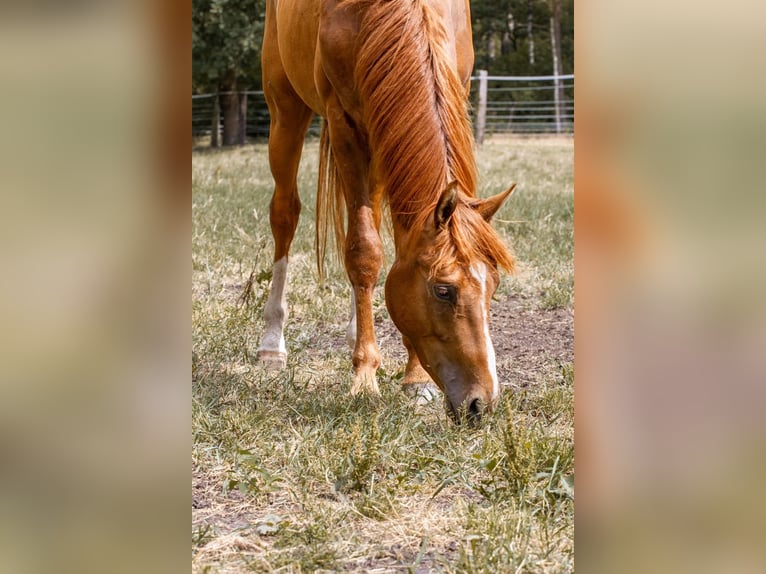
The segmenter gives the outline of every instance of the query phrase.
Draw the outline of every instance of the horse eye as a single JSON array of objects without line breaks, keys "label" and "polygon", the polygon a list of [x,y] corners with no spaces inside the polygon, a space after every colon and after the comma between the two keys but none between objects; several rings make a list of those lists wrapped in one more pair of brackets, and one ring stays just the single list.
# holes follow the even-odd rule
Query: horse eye
[{"label": "horse eye", "polygon": [[451,285],[442,284],[438,284],[433,286],[433,292],[435,296],[439,299],[452,303],[456,303],[456,288]]}]

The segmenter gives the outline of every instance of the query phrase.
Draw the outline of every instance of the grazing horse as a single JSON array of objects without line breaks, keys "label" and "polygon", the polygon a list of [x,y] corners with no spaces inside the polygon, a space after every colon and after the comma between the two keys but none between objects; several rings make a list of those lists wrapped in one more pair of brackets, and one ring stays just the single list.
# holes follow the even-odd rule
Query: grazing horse
[{"label": "grazing horse", "polygon": [[296,180],[304,136],[314,113],[325,118],[320,145],[320,171],[317,198],[317,248],[320,270],[328,228],[335,236],[352,288],[352,314],[347,333],[353,352],[354,379],[350,392],[379,392],[375,376],[382,358],[375,340],[372,306],[373,292],[382,266],[381,203],[388,203],[397,253],[385,284],[386,305],[409,354],[402,387],[423,397],[435,383],[444,392],[448,411],[457,419],[478,419],[485,410],[491,409],[499,394],[494,351],[489,332],[490,301],[499,281],[498,269],[513,270],[513,258],[488,222],[514,188],[487,199],[476,198],[476,172],[467,102],[473,57],[469,0],[267,0],[262,62],[264,92],[270,112],[269,161],[276,185],[269,212],[275,247],[272,287],[264,311],[266,328],[257,356],[262,362],[285,366],[286,356],[283,328],[287,314],[286,293],[288,255],[301,209]]}]

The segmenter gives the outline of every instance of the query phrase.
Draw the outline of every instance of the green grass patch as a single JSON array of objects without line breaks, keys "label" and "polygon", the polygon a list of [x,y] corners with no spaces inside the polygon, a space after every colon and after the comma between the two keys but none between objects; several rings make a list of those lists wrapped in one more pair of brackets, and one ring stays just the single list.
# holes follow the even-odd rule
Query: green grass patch
[{"label": "green grass patch", "polygon": [[[192,563],[194,572],[432,571],[437,572],[567,572],[573,570],[574,392],[571,362],[541,371],[536,383],[518,392],[505,392],[495,412],[478,428],[456,427],[448,418],[441,400],[417,407],[399,389],[403,361],[390,342],[382,347],[385,368],[379,374],[381,397],[350,397],[350,353],[343,342],[350,295],[343,270],[331,259],[325,284],[318,286],[313,243],[317,144],[307,142],[299,177],[304,209],[291,254],[289,295],[290,317],[287,324],[288,368],[280,372],[264,371],[253,358],[263,328],[262,311],[268,292],[273,255],[267,211],[272,187],[265,145],[193,154],[192,320],[193,324],[192,391],[193,476]],[[518,254],[519,275],[504,279],[496,298],[515,297],[531,309],[572,308],[572,140],[490,140],[478,153],[482,197],[494,194],[516,181],[520,187],[497,215],[496,226]],[[380,289],[373,309],[379,321],[388,318]],[[389,266],[392,260],[390,238],[385,239]]]}]

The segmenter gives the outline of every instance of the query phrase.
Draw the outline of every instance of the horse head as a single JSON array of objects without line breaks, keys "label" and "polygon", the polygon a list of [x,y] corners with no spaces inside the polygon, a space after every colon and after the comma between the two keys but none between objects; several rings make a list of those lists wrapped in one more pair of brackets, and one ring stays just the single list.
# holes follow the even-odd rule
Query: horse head
[{"label": "horse head", "polygon": [[488,199],[471,198],[461,192],[456,182],[452,182],[443,192],[434,210],[408,230],[394,224],[397,241],[397,255],[386,281],[386,304],[393,322],[414,348],[422,366],[445,395],[448,412],[458,421],[468,418],[471,422],[478,420],[484,411],[491,411],[499,395],[494,348],[489,334],[490,301],[499,283],[499,268],[513,269],[513,260],[489,222],[516,185]]}]

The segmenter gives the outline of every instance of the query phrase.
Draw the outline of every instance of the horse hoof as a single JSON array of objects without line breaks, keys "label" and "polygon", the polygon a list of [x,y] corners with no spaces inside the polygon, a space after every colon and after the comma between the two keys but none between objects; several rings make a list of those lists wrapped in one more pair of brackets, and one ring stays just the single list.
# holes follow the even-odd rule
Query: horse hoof
[{"label": "horse hoof", "polygon": [[402,386],[402,389],[405,394],[416,399],[415,400],[416,404],[421,405],[427,404],[436,398],[440,391],[434,383],[410,383]]},{"label": "horse hoof", "polygon": [[378,385],[374,371],[360,371],[355,376],[351,387],[350,394],[354,396],[362,392],[367,392],[374,395],[379,395],[380,393]]},{"label": "horse hoof", "polygon": [[278,351],[262,350],[258,350],[256,356],[257,360],[267,369],[272,370],[280,370],[285,368],[287,357],[286,353]]}]

